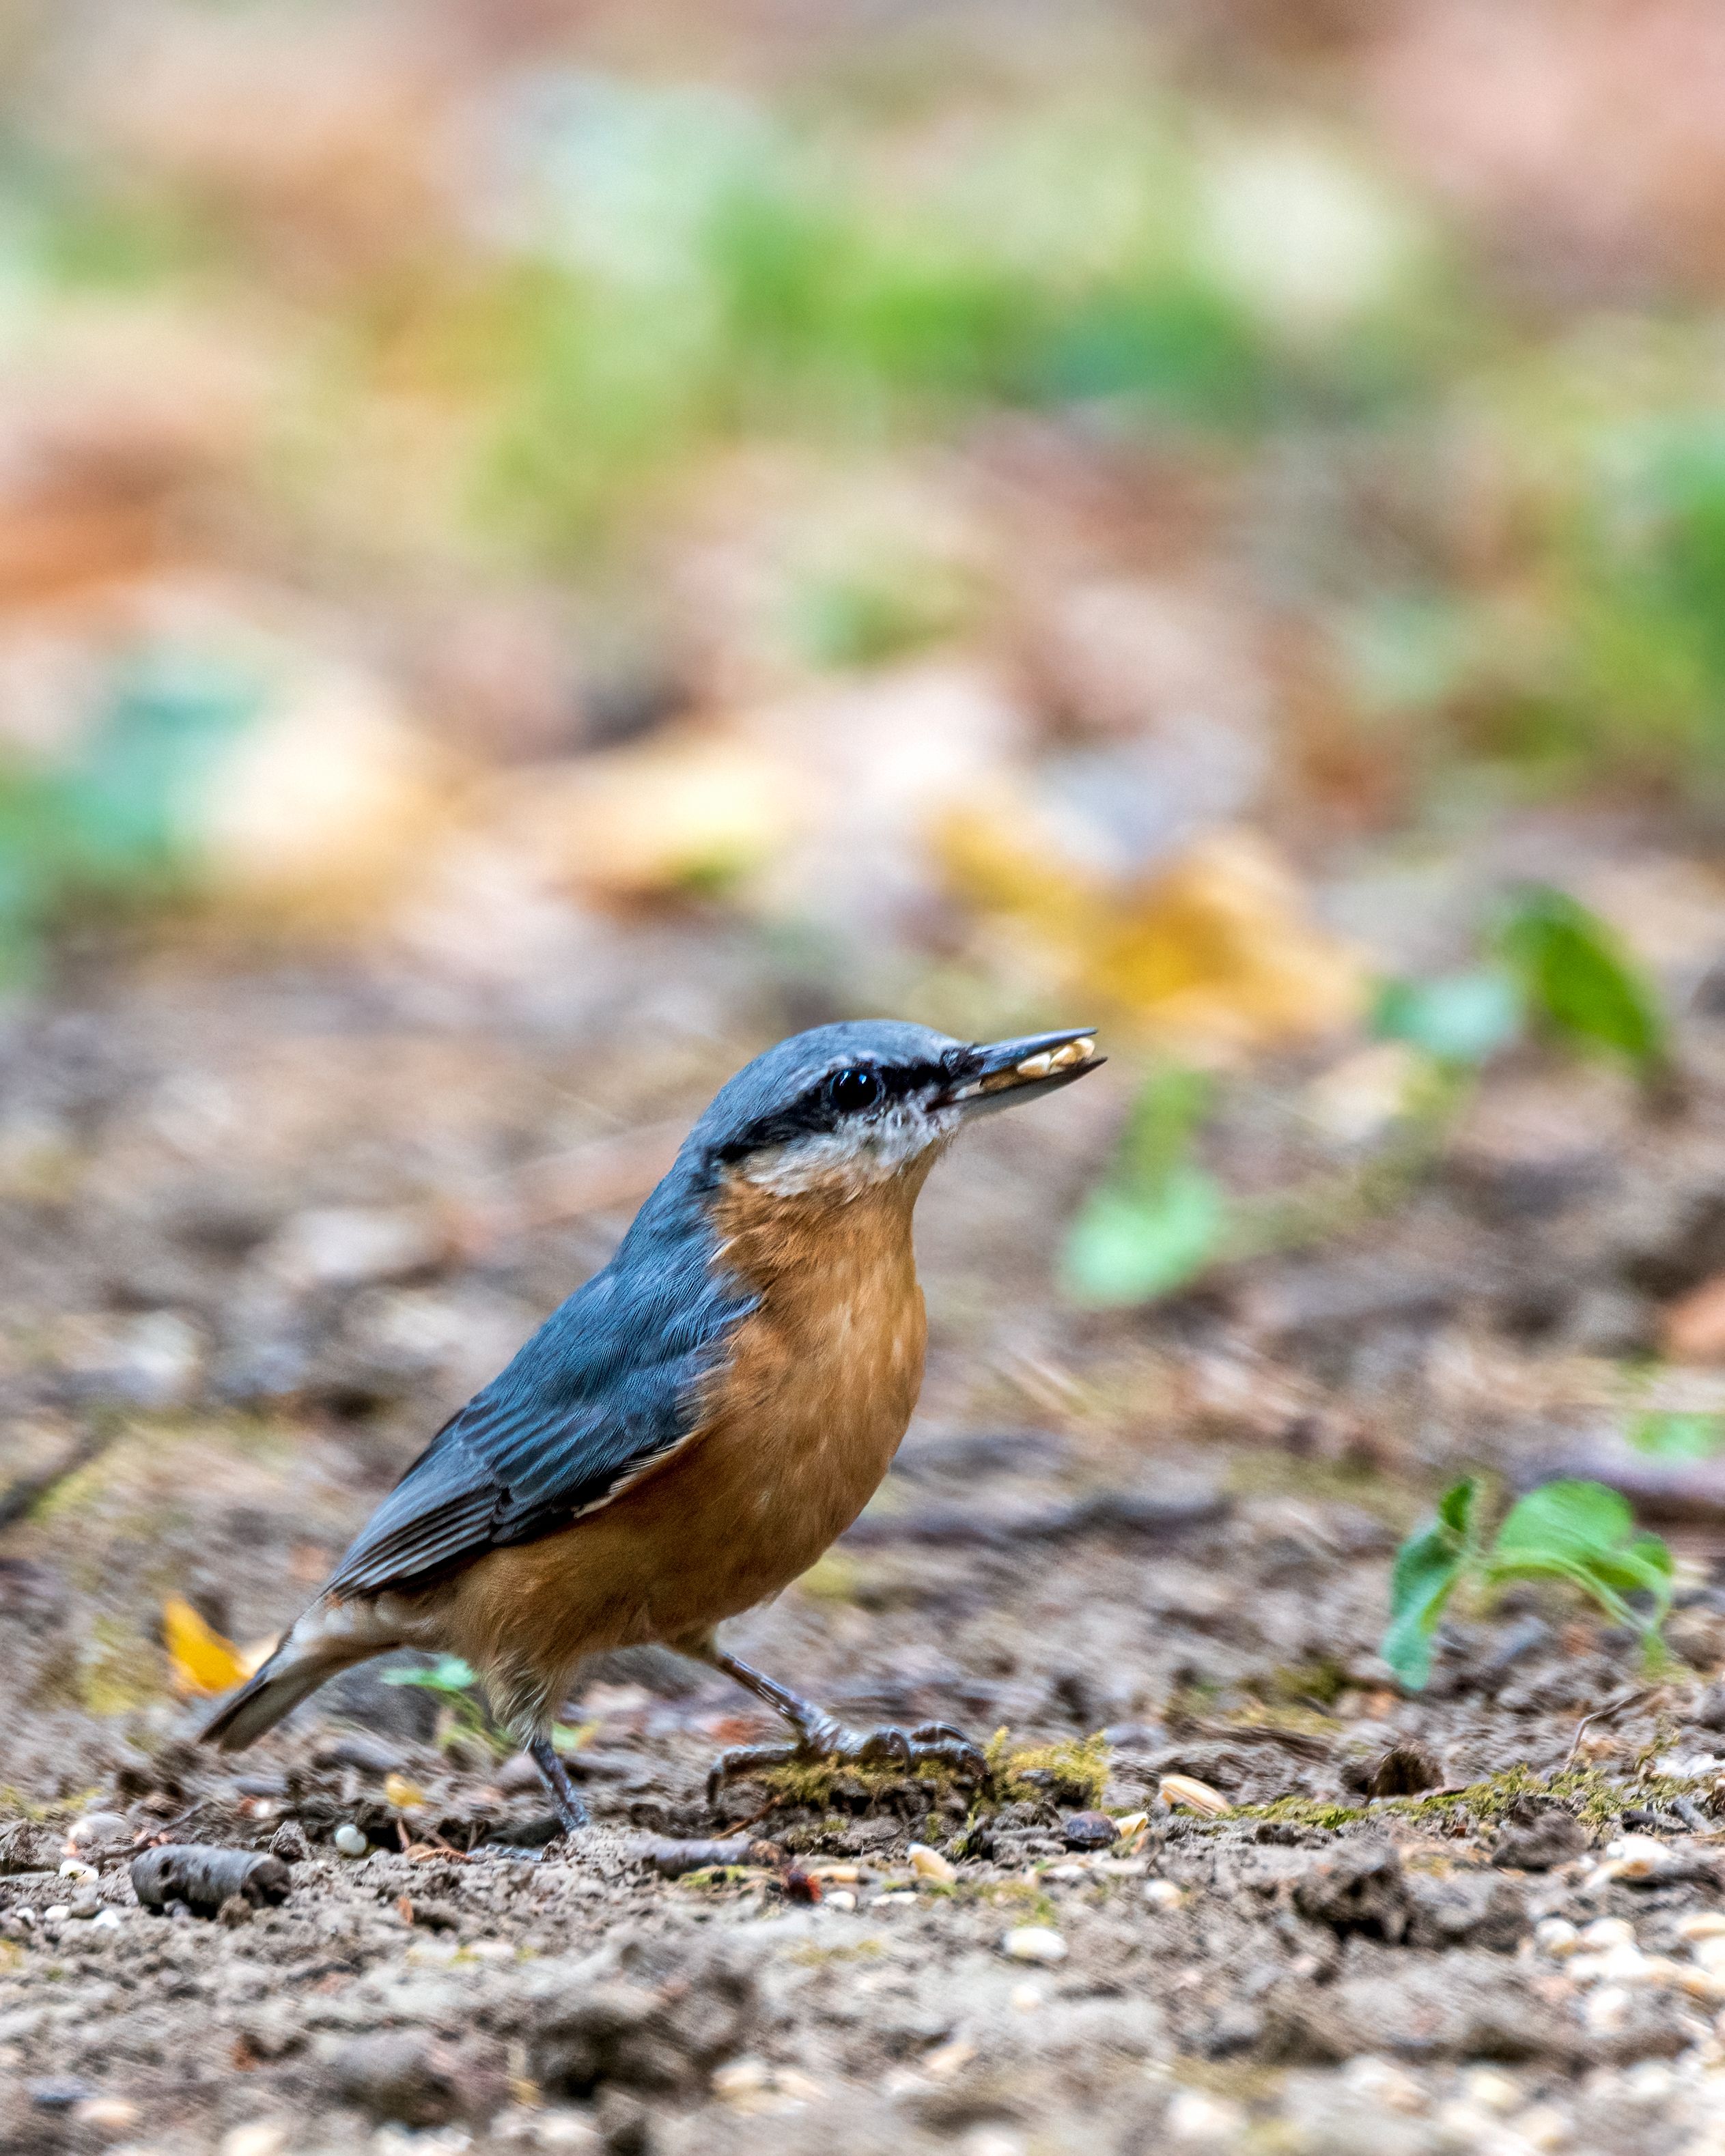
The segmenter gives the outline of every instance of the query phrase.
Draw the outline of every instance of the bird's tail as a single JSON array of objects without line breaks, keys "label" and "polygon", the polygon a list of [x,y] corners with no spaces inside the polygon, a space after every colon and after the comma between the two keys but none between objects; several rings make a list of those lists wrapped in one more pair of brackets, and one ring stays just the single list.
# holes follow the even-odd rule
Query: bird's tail
[{"label": "bird's tail", "polygon": [[291,1629],[279,1647],[241,1689],[226,1702],[200,1732],[200,1738],[230,1753],[246,1748],[332,1676],[395,1644],[394,1640],[369,1636],[357,1640],[349,1630],[319,1624],[320,1612],[314,1608]]}]

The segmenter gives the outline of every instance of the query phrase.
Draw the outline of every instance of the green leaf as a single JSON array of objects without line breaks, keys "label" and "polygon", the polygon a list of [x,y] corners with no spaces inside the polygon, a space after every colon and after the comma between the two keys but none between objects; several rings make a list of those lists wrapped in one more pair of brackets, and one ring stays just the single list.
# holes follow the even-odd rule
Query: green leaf
[{"label": "green leaf", "polygon": [[1668,1033],[1654,989],[1604,922],[1568,895],[1549,886],[1535,885],[1521,891],[1497,933],[1497,947],[1529,1004],[1552,1029],[1584,1045],[1620,1055],[1646,1075],[1668,1060]]},{"label": "green leaf", "polygon": [[[1501,1524],[1487,1564],[1488,1575],[1493,1581],[1543,1574],[1567,1578],[1595,1600],[1615,1621],[1655,1631],[1670,1608],[1673,1586],[1673,1561],[1667,1546],[1656,1536],[1635,1534],[1632,1510],[1622,1495],[1596,1482],[1563,1479],[1542,1486],[1521,1497]],[[1647,1595],[1654,1604],[1651,1617],[1636,1613],[1624,1598],[1637,1594]]]},{"label": "green leaf", "polygon": [[1184,1166],[1171,1170],[1154,1189],[1141,1191],[1128,1186],[1104,1185],[1084,1202],[1068,1232],[1061,1266],[1063,1286],[1074,1301],[1089,1307],[1122,1307],[1146,1301],[1187,1283],[1202,1270],[1218,1248],[1227,1217],[1222,1193],[1212,1178],[1193,1167]]},{"label": "green leaf", "polygon": [[1481,1065],[1516,1038],[1523,1021],[1522,1003],[1515,982],[1501,971],[1482,969],[1429,980],[1388,979],[1380,983],[1372,1014],[1372,1030],[1378,1037],[1405,1041],[1446,1064]]},{"label": "green leaf", "polygon": [[1434,1521],[1404,1540],[1395,1558],[1390,1588],[1391,1622],[1380,1645],[1380,1653],[1406,1690],[1421,1690],[1430,1678],[1431,1640],[1452,1593],[1470,1563],[1474,1543],[1473,1512],[1478,1487],[1471,1479],[1455,1484],[1442,1496]]},{"label": "green leaf", "polygon": [[1725,1447],[1725,1415],[1717,1412],[1660,1410],[1644,1413],[1632,1422],[1628,1431],[1629,1442],[1636,1449],[1652,1456],[1681,1462],[1699,1462],[1716,1457]]}]

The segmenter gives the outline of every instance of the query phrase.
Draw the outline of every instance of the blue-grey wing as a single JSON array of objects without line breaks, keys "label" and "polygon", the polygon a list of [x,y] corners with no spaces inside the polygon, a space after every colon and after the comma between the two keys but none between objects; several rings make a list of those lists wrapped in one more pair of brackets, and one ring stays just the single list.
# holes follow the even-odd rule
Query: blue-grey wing
[{"label": "blue-grey wing", "polygon": [[702,1253],[701,1261],[605,1268],[561,1306],[502,1372],[445,1424],[371,1517],[348,1552],[326,1590],[338,1595],[420,1587],[493,1549],[552,1532],[600,1505],[686,1440],[698,1426],[700,1398],[729,1330],[750,1305],[714,1277]]}]

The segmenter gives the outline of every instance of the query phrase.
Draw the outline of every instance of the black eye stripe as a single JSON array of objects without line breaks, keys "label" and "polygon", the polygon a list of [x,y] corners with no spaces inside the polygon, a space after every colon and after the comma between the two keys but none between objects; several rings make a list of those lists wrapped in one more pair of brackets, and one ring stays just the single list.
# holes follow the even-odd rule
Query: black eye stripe
[{"label": "black eye stripe", "polygon": [[[760,1118],[722,1147],[716,1157],[723,1163],[734,1162],[754,1152],[834,1130],[849,1116],[883,1101],[895,1101],[951,1081],[956,1071],[947,1060],[930,1060],[904,1065],[850,1065],[826,1073],[785,1107]],[[871,1097],[847,1105],[834,1097],[836,1081],[866,1072],[876,1088]]]}]

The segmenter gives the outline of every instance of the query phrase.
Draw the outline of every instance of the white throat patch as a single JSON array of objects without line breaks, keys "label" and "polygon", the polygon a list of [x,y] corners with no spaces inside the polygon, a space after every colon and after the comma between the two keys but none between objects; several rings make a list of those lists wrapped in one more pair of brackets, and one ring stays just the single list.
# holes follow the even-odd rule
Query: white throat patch
[{"label": "white throat patch", "polygon": [[740,1165],[740,1173],[745,1180],[776,1195],[790,1196],[824,1189],[842,1199],[893,1178],[929,1148],[949,1142],[963,1116],[956,1106],[930,1111],[913,1101],[903,1101],[837,1132],[812,1134],[754,1154]]}]

